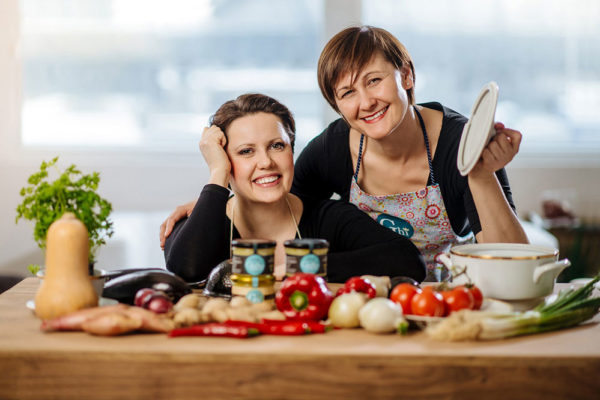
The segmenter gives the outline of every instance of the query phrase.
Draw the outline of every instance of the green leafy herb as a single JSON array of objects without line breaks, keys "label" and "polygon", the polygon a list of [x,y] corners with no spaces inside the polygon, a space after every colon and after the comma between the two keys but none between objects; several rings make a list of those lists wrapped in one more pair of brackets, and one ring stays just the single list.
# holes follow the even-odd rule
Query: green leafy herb
[{"label": "green leafy herb", "polygon": [[41,270],[41,266],[37,264],[30,264],[29,266],[28,264],[28,269],[31,274],[35,276]]},{"label": "green leafy herb", "polygon": [[[94,172],[90,175],[84,174],[73,165],[69,166],[62,174],[56,166],[59,157],[55,157],[50,162],[42,161],[39,171],[31,175],[28,179],[28,186],[21,189],[20,194],[23,198],[22,203],[16,207],[17,213],[15,223],[22,219],[35,221],[34,234],[34,239],[41,249],[46,249],[46,234],[51,224],[66,212],[73,212],[84,224],[87,228],[90,240],[90,263],[95,262],[95,254],[98,248],[105,243],[105,239],[113,234],[112,222],[108,218],[112,210],[111,203],[99,196],[97,190],[100,179],[98,172]],[[52,166],[61,175],[52,182],[49,177],[49,170]],[[40,266],[30,265],[29,268],[32,272]]]}]

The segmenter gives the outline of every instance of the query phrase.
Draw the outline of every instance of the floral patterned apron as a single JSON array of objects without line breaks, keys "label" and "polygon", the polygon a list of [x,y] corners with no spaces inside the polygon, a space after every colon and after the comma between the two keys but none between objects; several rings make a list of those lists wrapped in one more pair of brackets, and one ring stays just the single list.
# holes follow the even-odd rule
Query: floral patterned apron
[{"label": "floral patterned apron", "polygon": [[435,262],[434,258],[438,253],[447,252],[452,245],[473,241],[473,234],[471,233],[464,237],[457,236],[452,229],[443,200],[439,184],[435,180],[429,143],[424,122],[419,112],[415,107],[415,111],[420,123],[424,137],[428,160],[431,185],[415,192],[377,196],[371,195],[360,189],[357,181],[362,155],[364,135],[361,136],[356,169],[351,184],[349,201],[369,215],[380,224],[403,236],[407,237],[414,243],[424,256],[427,266],[427,272],[426,281],[440,281],[449,279],[449,273],[444,266]]}]

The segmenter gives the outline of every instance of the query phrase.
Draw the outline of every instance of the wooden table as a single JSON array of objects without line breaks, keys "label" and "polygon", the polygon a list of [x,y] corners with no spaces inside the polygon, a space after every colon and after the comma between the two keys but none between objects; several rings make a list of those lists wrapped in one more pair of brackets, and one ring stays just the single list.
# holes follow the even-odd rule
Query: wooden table
[{"label": "wooden table", "polygon": [[433,398],[572,399],[600,399],[600,317],[591,323],[568,330],[493,342],[444,343],[432,341],[419,331],[406,337],[391,335],[374,335],[361,330],[337,330],[326,334],[297,337],[264,336],[248,339],[206,338],[170,338],[162,334],[139,334],[117,337],[96,337],[79,332],[43,333],[39,331],[40,322],[24,304],[33,297],[38,285],[37,278],[28,278],[0,296],[0,399],[152,399],[257,398],[314,399]]}]

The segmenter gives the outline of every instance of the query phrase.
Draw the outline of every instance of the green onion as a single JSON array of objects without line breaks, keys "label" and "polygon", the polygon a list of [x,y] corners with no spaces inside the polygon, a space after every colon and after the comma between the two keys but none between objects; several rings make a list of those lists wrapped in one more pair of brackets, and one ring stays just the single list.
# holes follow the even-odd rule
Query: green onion
[{"label": "green onion", "polygon": [[502,314],[483,311],[462,310],[449,316],[439,323],[428,327],[426,331],[429,336],[435,339],[446,340],[497,339],[515,336],[532,334],[572,327],[584,322],[594,317],[600,311],[600,297],[591,297],[594,290],[594,286],[600,279],[600,274],[579,289],[570,288],[562,291],[550,301],[541,304],[532,310],[523,312],[500,313]]}]

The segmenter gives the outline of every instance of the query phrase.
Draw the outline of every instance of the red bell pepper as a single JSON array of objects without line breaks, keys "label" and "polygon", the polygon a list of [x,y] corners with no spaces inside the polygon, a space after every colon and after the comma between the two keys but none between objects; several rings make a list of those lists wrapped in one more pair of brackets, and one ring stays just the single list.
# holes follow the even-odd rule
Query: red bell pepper
[{"label": "red bell pepper", "polygon": [[275,298],[275,302],[278,309],[290,320],[311,320],[316,321],[324,319],[328,313],[329,307],[333,299],[333,295],[327,286],[325,280],[321,277],[316,275],[304,273],[297,273],[287,278],[283,283]]},{"label": "red bell pepper", "polygon": [[354,291],[366,294],[369,299],[375,298],[376,294],[376,289],[375,285],[366,278],[358,277],[352,277],[345,282],[344,286],[337,291],[336,296],[338,296],[344,293],[349,293]]}]

